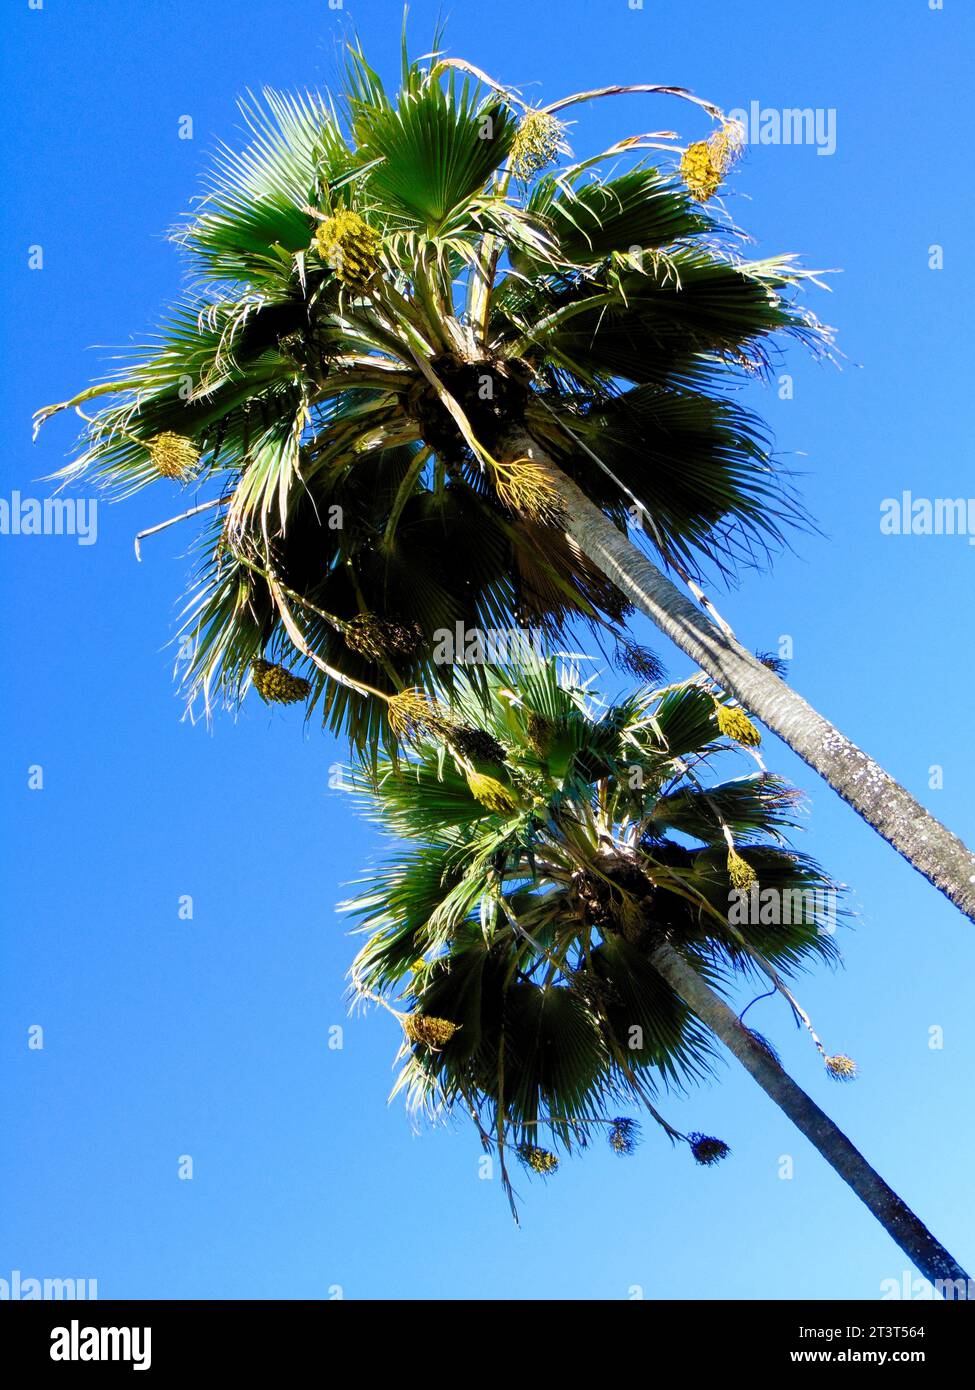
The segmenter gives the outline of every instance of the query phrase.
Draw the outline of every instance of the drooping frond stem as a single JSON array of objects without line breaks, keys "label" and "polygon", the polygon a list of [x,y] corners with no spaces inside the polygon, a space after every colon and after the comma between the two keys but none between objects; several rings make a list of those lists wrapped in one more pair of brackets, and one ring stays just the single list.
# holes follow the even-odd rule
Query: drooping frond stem
[{"label": "drooping frond stem", "polygon": [[66,409],[76,408],[86,401],[105,395],[122,394],[133,387],[128,381],[113,381],[93,385],[65,401],[40,408],[33,416],[33,438],[36,439],[43,423],[52,416]]},{"label": "drooping frond stem", "polygon": [[389,705],[390,695],[364,682],[355,680],[327,663],[310,648],[290,610],[280,582],[269,573],[266,577],[269,589],[288,635],[293,644],[299,652],[314,663],[322,672],[337,683],[360,694],[370,695]]},{"label": "drooping frond stem", "polygon": [[142,540],[202,512],[224,504],[229,500],[225,497],[219,497],[193,507],[174,517],[145,529],[136,534],[134,541],[134,547],[136,559],[141,562],[141,544]]}]

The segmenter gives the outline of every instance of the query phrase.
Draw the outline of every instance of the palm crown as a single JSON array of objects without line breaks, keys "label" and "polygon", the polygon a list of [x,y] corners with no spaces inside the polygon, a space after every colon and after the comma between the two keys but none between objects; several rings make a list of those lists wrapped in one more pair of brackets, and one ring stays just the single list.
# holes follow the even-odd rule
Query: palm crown
[{"label": "palm crown", "polygon": [[[667,557],[690,564],[706,554],[724,565],[779,538],[781,525],[799,515],[777,478],[762,424],[717,389],[743,369],[761,369],[776,333],[816,340],[817,328],[784,296],[802,277],[790,259],[745,263],[734,256],[732,231],[703,209],[731,150],[727,124],[685,153],[680,180],[670,132],[630,137],[595,159],[552,168],[568,151],[560,111],[606,93],[582,93],[539,111],[459,61],[434,57],[425,67],[404,57],[401,89],[392,99],[359,50],[352,50],[340,109],[324,97],[275,95],[243,106],[254,140],[243,152],[221,151],[204,203],[175,235],[198,276],[151,346],[111,379],[64,404],[117,396],[89,421],[82,453],[66,474],[90,470],[121,494],[166,476],[210,491],[199,576],[185,615],[194,648],[187,684],[207,699],[240,697],[256,658],[293,662],[309,682],[291,687],[293,698],[321,699],[326,720],[361,744],[389,737],[386,699],[400,689],[450,683],[453,672],[432,662],[431,636],[460,622],[480,629],[528,625],[553,636],[575,617],[618,633],[627,606],[617,588],[566,537],[555,500],[529,458],[504,458],[503,434],[523,425],[621,527],[629,505],[639,506],[649,541]],[[661,170],[646,161],[652,149],[670,151]],[[627,89],[689,95],[672,88]]]},{"label": "palm crown", "polygon": [[[836,890],[813,860],[784,845],[783,832],[794,822],[795,794],[760,768],[747,776],[715,781],[710,764],[730,745],[721,728],[752,744],[749,722],[703,678],[655,692],[644,690],[610,706],[597,702],[572,666],[549,662],[487,675],[487,703],[481,686],[459,685],[453,725],[439,735],[419,736],[410,758],[358,766],[353,783],[367,810],[406,846],[367,874],[347,908],[359,916],[367,939],[352,967],[355,991],[384,1003],[401,995],[405,1063],[398,1082],[416,1105],[459,1106],[473,1115],[486,1145],[518,1147],[536,1167],[543,1131],[567,1151],[588,1143],[594,1125],[608,1125],[615,1142],[621,1135],[614,1109],[622,1098],[638,1103],[679,1140],[653,1103],[659,1083],[681,1085],[710,1071],[711,1038],[654,963],[654,950],[664,940],[719,991],[740,970],[756,970],[783,991],[806,1023],[784,980],[805,962],[836,956],[828,909]],[[796,903],[786,920],[729,912],[729,896],[753,884]]]}]

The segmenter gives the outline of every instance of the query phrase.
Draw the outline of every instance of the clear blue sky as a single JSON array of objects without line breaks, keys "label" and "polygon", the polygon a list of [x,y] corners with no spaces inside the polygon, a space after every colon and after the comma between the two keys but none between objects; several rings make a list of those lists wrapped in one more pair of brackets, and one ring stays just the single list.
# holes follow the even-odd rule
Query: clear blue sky
[{"label": "clear blue sky", "polygon": [[[545,1184],[524,1182],[523,1229],[515,1230],[497,1184],[478,1181],[476,1137],[464,1123],[415,1135],[388,1093],[397,1029],[385,1015],[347,1018],[342,994],[354,944],[333,905],[379,842],[328,786],[328,769],[345,751],[291,712],[270,712],[255,699],[211,729],[182,722],[168,647],[187,574],[189,531],[156,538],[136,566],[131,537],[179,508],[164,486],[99,513],[98,541],[1,535],[7,696],[0,782],[5,802],[2,1191],[0,1275],[97,1277],[101,1297],[325,1297],[336,1284],[350,1297],[626,1298],[636,1284],[650,1297],[875,1297],[908,1263],[856,1199],[744,1074],[727,1065],[718,1083],[666,1105],[676,1124],[723,1136],[735,1154],[716,1170],[699,1169],[653,1133],[626,1163],[597,1148]],[[926,497],[967,495],[972,486],[967,316],[972,299],[968,165],[973,131],[968,92],[975,16],[963,0],[800,4],[769,0],[649,0],[636,12],[624,0],[464,1],[449,11],[448,47],[539,98],[615,82],[681,83],[725,106],[810,107],[836,111],[836,148],[755,146],[734,181],[733,212],[764,252],[801,251],[808,265],[842,270],[813,304],[840,331],[843,371],[790,355],[795,397],[756,396],[822,530],[720,602],[753,648],[794,637],[793,683],[967,840],[975,843],[972,752],[973,550],[964,537],[882,537],[879,503],[906,488]],[[7,0],[2,23],[6,52],[2,276],[7,350],[1,381],[6,496],[44,496],[39,478],[64,462],[74,425],[63,416],[30,446],[29,414],[106,369],[98,349],[140,337],[181,284],[182,268],[163,234],[192,198],[216,138],[236,139],[235,97],[246,88],[326,86],[336,73],[342,31],[354,22],[375,65],[396,73],[401,9],[391,0],[328,9],[325,0],[47,1]],[[971,1182],[975,931],[785,750],[769,739],[768,762],[808,791],[812,810],[802,843],[854,889],[860,922],[844,936],[845,969],[808,978],[800,990],[829,1046],[858,1058],[863,1078],[845,1089],[827,1082],[814,1053],[772,1000],[750,1014],[795,1074],[963,1263],[975,1264]],[[689,136],[701,130],[690,107],[649,97],[582,109],[576,148],[596,151],[620,135],[677,122]],[[437,7],[422,0],[410,12],[413,48],[427,52]],[[44,1026],[44,1051],[28,1050],[28,1027]],[[28,767],[43,765],[44,790],[28,790]],[[332,1024],[345,1026],[343,1051],[327,1048]],[[192,115],[195,139],[176,138],[181,116]],[[44,246],[44,269],[28,269],[30,246]],[[943,789],[928,790],[930,765],[943,765]],[[182,1154],[194,1158],[193,1181],[176,1176]],[[944,247],[944,269],[929,270],[930,245]],[[794,1178],[778,1178],[780,1155],[794,1156]],[[930,1027],[944,1028],[943,1050],[928,1048]],[[184,894],[195,902],[192,922],[177,915]],[[688,664],[657,644],[677,676]]]}]

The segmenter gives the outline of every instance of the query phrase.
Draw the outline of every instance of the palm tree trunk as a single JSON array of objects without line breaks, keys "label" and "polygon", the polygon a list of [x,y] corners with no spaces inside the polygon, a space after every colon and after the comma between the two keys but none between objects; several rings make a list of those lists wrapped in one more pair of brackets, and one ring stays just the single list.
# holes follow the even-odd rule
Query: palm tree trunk
[{"label": "palm tree trunk", "polygon": [[693,1013],[719,1037],[765,1091],[846,1182],[925,1277],[932,1282],[964,1280],[965,1295],[971,1286],[967,1274],[917,1217],[873,1169],[856,1147],[741,1024],[735,1014],[673,947],[665,943],[657,947],[652,957],[653,965],[683,999]]},{"label": "palm tree trunk", "polygon": [[532,457],[548,474],[562,500],[568,520],[566,530],[574,542],[664,634],[796,752],[892,846],[965,914],[975,920],[975,857],[964,843],[932,816],[905,789],[738,642],[715,626],[580,490],[522,427],[510,429],[503,442],[504,458]]}]

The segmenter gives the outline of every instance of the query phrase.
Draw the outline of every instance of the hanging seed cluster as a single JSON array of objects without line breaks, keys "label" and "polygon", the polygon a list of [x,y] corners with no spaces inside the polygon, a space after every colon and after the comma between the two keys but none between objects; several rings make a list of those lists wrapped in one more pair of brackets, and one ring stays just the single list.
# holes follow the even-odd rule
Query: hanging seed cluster
[{"label": "hanging seed cluster", "polygon": [[594,599],[605,611],[612,621],[618,625],[623,625],[632,617],[636,610],[634,605],[620,589],[615,584],[607,580],[603,583],[598,578],[591,589]]},{"label": "hanging seed cluster", "polygon": [[411,1043],[437,1049],[444,1047],[453,1037],[458,1030],[458,1024],[437,1017],[418,1014],[409,1014],[403,1021],[404,1032]]},{"label": "hanging seed cluster", "polygon": [[544,1176],[554,1173],[559,1168],[559,1159],[549,1151],[534,1145],[524,1144],[518,1148],[518,1156],[526,1166],[534,1172]]},{"label": "hanging seed cluster", "polygon": [[388,716],[391,728],[398,737],[407,742],[416,742],[429,734],[442,734],[449,726],[442,711],[420,689],[413,688],[397,693],[388,700]]},{"label": "hanging seed cluster", "polygon": [[731,1152],[730,1147],[723,1141],[714,1137],[695,1133],[688,1136],[688,1140],[694,1160],[702,1166],[710,1166],[719,1162],[728,1156]]},{"label": "hanging seed cluster", "polygon": [[518,800],[514,792],[502,782],[489,775],[473,771],[467,774],[467,782],[473,797],[494,814],[508,816],[513,815],[519,808]]},{"label": "hanging seed cluster", "polygon": [[488,731],[466,724],[452,727],[449,732],[449,741],[460,755],[471,762],[483,762],[500,766],[506,761],[506,748]]},{"label": "hanging seed cluster", "polygon": [[855,1061],[846,1055],[838,1054],[825,1057],[826,1070],[833,1079],[844,1082],[851,1081],[857,1077],[859,1069]]},{"label": "hanging seed cluster", "polygon": [[617,667],[633,675],[638,679],[653,685],[661,684],[666,679],[666,670],[657,656],[649,648],[636,644],[626,643],[617,654]]},{"label": "hanging seed cluster", "polygon": [[758,651],[755,656],[764,666],[780,678],[784,679],[788,671],[788,662],[775,653],[767,651]]},{"label": "hanging seed cluster", "polygon": [[615,1117],[612,1122],[608,1136],[610,1146],[618,1156],[628,1156],[634,1152],[639,1138],[639,1126],[634,1119],[627,1117]]},{"label": "hanging seed cluster", "polygon": [[754,870],[742,856],[736,850],[732,849],[728,851],[727,862],[727,869],[732,886],[738,890],[747,891],[757,882],[757,876]]},{"label": "hanging seed cluster", "polygon": [[424,641],[423,633],[418,624],[405,624],[373,614],[359,614],[343,625],[343,637],[350,649],[376,663],[397,657],[414,658],[419,651]]},{"label": "hanging seed cluster", "polygon": [[722,172],[713,162],[708,142],[704,141],[691,144],[681,158],[680,173],[687,187],[694,198],[703,203],[708,201],[717,191],[721,184]]},{"label": "hanging seed cluster", "polygon": [[741,708],[717,703],[715,707],[716,722],[721,733],[745,747],[758,747],[761,742],[761,733]]},{"label": "hanging seed cluster", "polygon": [[253,684],[262,698],[269,703],[291,704],[306,701],[311,691],[311,683],[305,679],[298,677],[282,666],[262,660],[254,660],[251,668]]},{"label": "hanging seed cluster", "polygon": [[724,122],[722,127],[705,141],[697,142],[689,146],[682,157],[680,165],[680,173],[692,196],[701,203],[707,202],[717,191],[726,173],[741,155],[744,145],[744,131],[738,122]]},{"label": "hanging seed cluster", "polygon": [[364,294],[380,269],[381,236],[363,220],[359,214],[349,209],[340,209],[337,213],[320,223],[315,233],[315,244],[320,255],[335,271],[337,279],[354,294]]},{"label": "hanging seed cluster", "polygon": [[180,482],[184,481],[194,473],[200,461],[200,452],[192,439],[171,431],[165,431],[152,438],[146,446],[153,464],[160,475]]},{"label": "hanging seed cluster", "polygon": [[564,148],[565,125],[551,114],[540,110],[534,110],[528,112],[520,124],[514,139],[510,156],[510,167],[516,178],[526,182],[553,162]]}]

